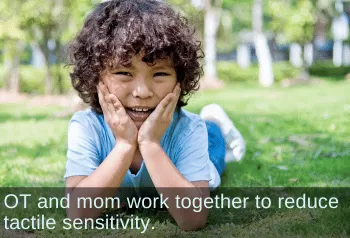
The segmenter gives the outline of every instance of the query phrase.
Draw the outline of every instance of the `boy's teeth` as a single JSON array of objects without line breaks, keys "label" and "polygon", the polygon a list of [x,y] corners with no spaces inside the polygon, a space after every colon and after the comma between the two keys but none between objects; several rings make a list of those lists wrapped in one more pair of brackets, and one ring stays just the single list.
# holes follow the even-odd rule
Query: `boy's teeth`
[{"label": "boy's teeth", "polygon": [[146,112],[150,109],[135,108],[132,108],[133,111],[142,112]]}]

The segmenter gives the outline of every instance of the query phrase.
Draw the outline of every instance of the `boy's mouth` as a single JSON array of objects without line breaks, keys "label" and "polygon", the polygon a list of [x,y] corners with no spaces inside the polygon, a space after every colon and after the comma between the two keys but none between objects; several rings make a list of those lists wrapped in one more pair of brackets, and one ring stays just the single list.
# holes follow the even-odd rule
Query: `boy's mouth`
[{"label": "boy's mouth", "polygon": [[154,108],[146,107],[129,107],[131,108],[126,108],[126,112],[130,117],[133,121],[142,121],[142,122],[146,120],[150,114],[154,111]]}]

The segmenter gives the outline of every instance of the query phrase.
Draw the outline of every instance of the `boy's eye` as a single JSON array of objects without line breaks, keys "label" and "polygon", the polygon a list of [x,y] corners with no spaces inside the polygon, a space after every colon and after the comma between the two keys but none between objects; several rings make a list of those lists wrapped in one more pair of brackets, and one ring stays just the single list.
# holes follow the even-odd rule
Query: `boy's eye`
[{"label": "boy's eye", "polygon": [[158,72],[154,74],[154,77],[161,76],[167,76],[171,75],[165,72]]},{"label": "boy's eye", "polygon": [[113,74],[120,75],[130,76],[132,75],[128,72],[120,71],[121,72],[116,72]]}]

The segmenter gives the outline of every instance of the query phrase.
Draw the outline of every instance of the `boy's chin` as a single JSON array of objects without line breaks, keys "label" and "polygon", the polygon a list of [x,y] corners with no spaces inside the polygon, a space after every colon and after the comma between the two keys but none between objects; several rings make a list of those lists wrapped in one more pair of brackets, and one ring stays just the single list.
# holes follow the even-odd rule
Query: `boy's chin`
[{"label": "boy's chin", "polygon": [[143,121],[134,121],[135,124],[138,130],[140,129],[143,123]]}]

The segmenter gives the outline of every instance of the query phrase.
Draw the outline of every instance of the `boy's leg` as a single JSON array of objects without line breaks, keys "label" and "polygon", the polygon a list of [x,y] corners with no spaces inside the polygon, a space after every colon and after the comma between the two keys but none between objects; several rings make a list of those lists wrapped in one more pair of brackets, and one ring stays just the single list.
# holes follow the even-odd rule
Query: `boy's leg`
[{"label": "boy's leg", "polygon": [[203,107],[200,113],[201,118],[207,121],[212,121],[217,123],[221,130],[224,136],[226,145],[226,155],[225,160],[226,162],[233,161],[240,161],[244,156],[246,148],[245,147],[245,142],[241,134],[235,126],[222,107],[216,104],[211,104]]},{"label": "boy's leg", "polygon": [[209,186],[211,190],[214,190],[219,186],[221,182],[221,178],[220,177],[224,170],[226,165],[225,160],[226,149],[225,146],[225,140],[220,128],[217,124],[217,123],[210,121],[205,121],[207,129],[208,137],[208,150],[210,161],[210,169],[211,181],[209,182]]}]

